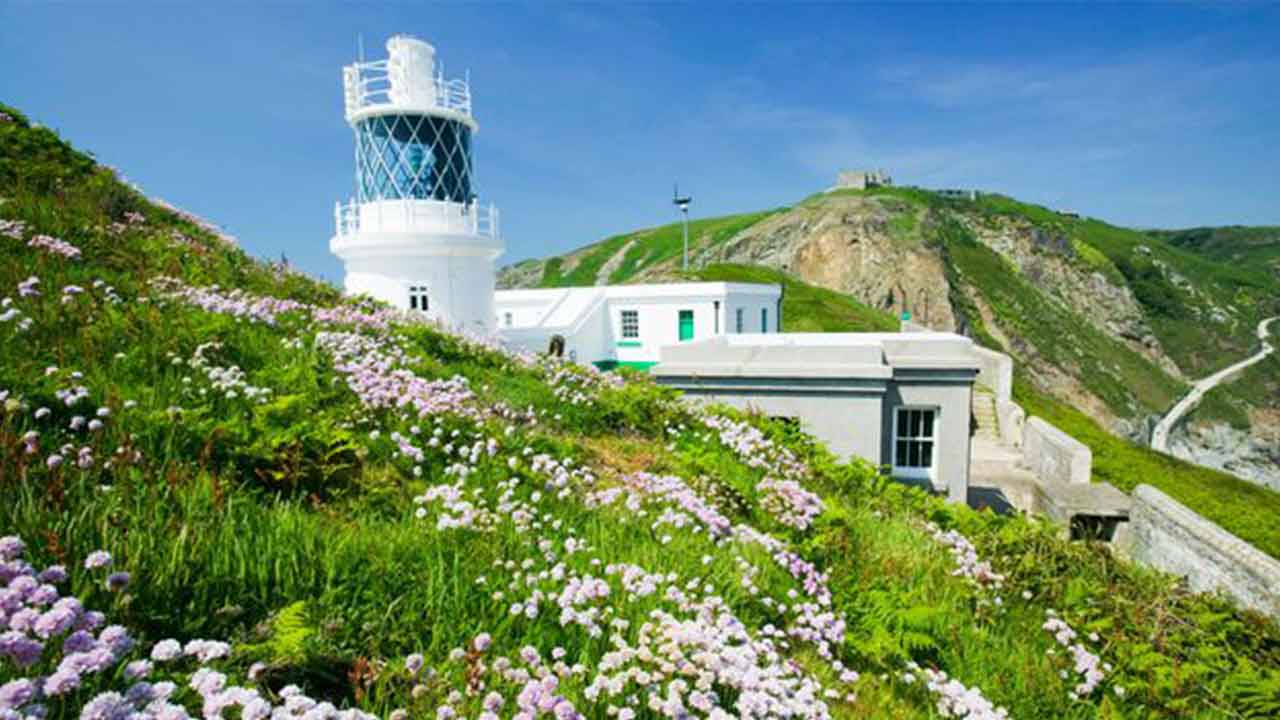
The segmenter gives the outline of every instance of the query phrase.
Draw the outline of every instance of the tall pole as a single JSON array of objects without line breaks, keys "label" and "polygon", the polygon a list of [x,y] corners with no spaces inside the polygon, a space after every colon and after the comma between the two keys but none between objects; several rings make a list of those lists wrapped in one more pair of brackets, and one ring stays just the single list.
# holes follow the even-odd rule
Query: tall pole
[{"label": "tall pole", "polygon": [[683,248],[682,265],[682,271],[687,273],[689,269],[688,254],[688,208],[692,200],[691,196],[681,197],[678,191],[678,183],[673,190],[673,204],[677,206],[682,213]]},{"label": "tall pole", "polygon": [[687,272],[689,268],[688,257],[688,210],[687,205],[682,207],[683,223],[683,271]]}]

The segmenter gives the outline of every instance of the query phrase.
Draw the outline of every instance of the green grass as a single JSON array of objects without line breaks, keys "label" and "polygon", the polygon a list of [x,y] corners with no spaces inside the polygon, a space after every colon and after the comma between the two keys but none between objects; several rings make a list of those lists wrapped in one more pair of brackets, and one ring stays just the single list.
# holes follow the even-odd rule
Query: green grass
[{"label": "green grass", "polygon": [[[558,257],[546,260],[540,287],[563,287],[626,283],[642,271],[667,262],[678,262],[683,249],[683,228],[680,222],[612,237],[576,252],[576,264],[566,273],[562,271],[563,259]],[[690,253],[694,254],[698,249],[717,245],[778,211],[769,211],[694,220],[689,223]],[[607,279],[600,279],[599,275],[606,263],[620,252],[628,243],[632,244]]]}]

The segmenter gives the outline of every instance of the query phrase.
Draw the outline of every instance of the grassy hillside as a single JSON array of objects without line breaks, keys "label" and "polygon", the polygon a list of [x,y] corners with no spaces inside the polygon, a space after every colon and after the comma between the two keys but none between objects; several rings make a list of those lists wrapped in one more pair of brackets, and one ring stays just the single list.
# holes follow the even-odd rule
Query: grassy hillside
[{"label": "grassy hillside", "polygon": [[784,332],[857,332],[896,331],[899,326],[898,320],[888,313],[862,304],[846,295],[804,283],[783,272],[763,267],[728,264],[712,264],[691,273],[694,278],[706,281],[750,282],[781,285],[783,292],[782,323]]},{"label": "grassy hillside", "polygon": [[[816,223],[823,208],[832,208],[822,227],[849,221],[869,232],[884,234],[899,248],[933,247],[942,257],[953,285],[952,308],[969,327],[980,323],[976,301],[989,308],[1000,333],[1012,340],[1009,350],[1023,363],[1033,363],[1042,387],[1054,386],[1056,374],[1065,374],[1107,406],[1113,416],[1134,421],[1165,411],[1187,386],[1158,363],[1136,351],[1130,342],[1098,318],[1073,308],[1067,295],[1081,290],[1055,287],[1051,279],[1026,274],[996,249],[1004,232],[1031,233],[1039,256],[1060,258],[1084,277],[1096,272],[1114,287],[1130,290],[1160,347],[1187,377],[1202,377],[1249,352],[1257,320],[1280,312],[1280,273],[1276,264],[1276,235],[1267,228],[1237,228],[1160,233],[1131,230],[1089,218],[1076,218],[1000,195],[981,195],[976,201],[948,199],[920,189],[891,187],[815,194],[791,208],[696,221],[691,226],[691,255],[696,262],[768,218],[790,213]],[[507,277],[549,286],[632,281],[643,273],[671,274],[678,265],[681,226],[673,225],[616,236],[561,257],[524,263]],[[1226,402],[1211,404],[1236,425],[1247,424],[1248,409],[1269,400],[1240,391]],[[854,197],[872,202],[878,211],[861,214],[838,204]],[[983,241],[976,236],[980,230],[996,239]],[[794,241],[790,236],[778,236],[769,242]]]},{"label": "grassy hillside", "polygon": [[[682,223],[672,224],[612,237],[577,252],[572,268],[564,268],[564,259],[554,258],[547,262],[540,281],[540,287],[560,287],[624,283],[634,278],[638,272],[664,262],[676,261],[682,255],[684,244]],[[696,220],[689,222],[689,242],[691,257],[700,248],[721,243],[776,211],[767,211]],[[603,278],[599,277],[602,269],[608,261],[624,249],[621,261]]]},{"label": "grassy hillside", "polygon": [[958,508],[882,479],[872,468],[837,463],[808,437],[768,421],[720,410],[695,411],[639,375],[604,375],[439,332],[409,314],[339,299],[332,288],[249,258],[197,220],[156,205],[11,108],[0,107],[0,588],[0,715],[6,718],[291,717],[616,717],[998,717],[993,704],[1018,717],[1272,716],[1280,706],[1280,632],[1275,625],[1117,560],[1103,547],[1061,542],[1047,525]]}]

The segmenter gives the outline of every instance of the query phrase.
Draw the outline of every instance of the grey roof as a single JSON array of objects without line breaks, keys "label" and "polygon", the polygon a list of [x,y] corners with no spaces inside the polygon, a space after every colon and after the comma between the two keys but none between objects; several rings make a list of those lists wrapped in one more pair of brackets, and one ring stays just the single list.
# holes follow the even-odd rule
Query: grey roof
[{"label": "grey roof", "polygon": [[835,378],[891,378],[896,370],[928,371],[978,370],[979,364],[970,339],[951,333],[784,333],[780,334],[730,334],[696,342],[667,346],[661,350],[661,362],[650,371],[657,376]]}]

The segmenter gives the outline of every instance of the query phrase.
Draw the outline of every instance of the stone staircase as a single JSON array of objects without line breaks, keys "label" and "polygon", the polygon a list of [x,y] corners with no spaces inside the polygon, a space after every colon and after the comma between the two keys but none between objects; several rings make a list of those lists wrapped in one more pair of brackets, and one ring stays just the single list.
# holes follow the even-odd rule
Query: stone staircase
[{"label": "stone staircase", "polygon": [[990,390],[982,386],[974,386],[972,413],[977,426],[972,437],[970,464],[970,504],[976,507],[989,506],[998,511],[1010,510],[1010,506],[1020,508],[1032,507],[1036,501],[1036,476],[1022,466],[1022,455],[1020,449],[1004,442],[1001,436],[995,396]]},{"label": "stone staircase", "polygon": [[1107,483],[1088,482],[1068,483],[1039,477],[1023,463],[1023,449],[1003,441],[995,397],[986,387],[974,386],[972,411],[976,424],[971,444],[969,505],[976,507],[988,507],[1001,512],[1019,510],[1042,513],[1063,524],[1068,537],[1112,539],[1121,523],[1128,521],[1129,497]]}]

